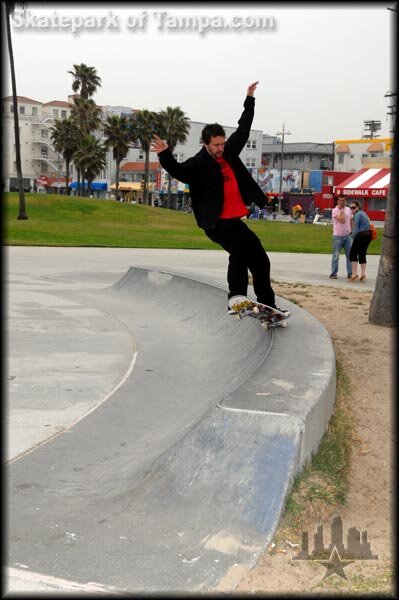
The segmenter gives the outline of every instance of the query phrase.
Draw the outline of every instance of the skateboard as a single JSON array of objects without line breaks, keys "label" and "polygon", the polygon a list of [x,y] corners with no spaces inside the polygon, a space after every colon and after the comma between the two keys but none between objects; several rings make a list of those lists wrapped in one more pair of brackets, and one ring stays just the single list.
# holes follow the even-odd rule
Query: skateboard
[{"label": "skateboard", "polygon": [[261,303],[251,301],[242,303],[238,308],[230,313],[237,318],[240,319],[247,316],[257,319],[265,329],[273,328],[278,326],[283,327],[287,327],[287,323],[286,320],[291,316],[290,312],[283,312]]}]

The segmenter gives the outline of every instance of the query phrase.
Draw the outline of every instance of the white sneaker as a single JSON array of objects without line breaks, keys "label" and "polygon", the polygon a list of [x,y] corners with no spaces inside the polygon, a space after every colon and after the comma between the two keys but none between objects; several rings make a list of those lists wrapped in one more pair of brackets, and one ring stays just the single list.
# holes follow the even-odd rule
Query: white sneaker
[{"label": "white sneaker", "polygon": [[250,308],[254,304],[247,296],[237,295],[232,297],[228,301],[229,314],[237,313],[241,310],[245,308]]}]

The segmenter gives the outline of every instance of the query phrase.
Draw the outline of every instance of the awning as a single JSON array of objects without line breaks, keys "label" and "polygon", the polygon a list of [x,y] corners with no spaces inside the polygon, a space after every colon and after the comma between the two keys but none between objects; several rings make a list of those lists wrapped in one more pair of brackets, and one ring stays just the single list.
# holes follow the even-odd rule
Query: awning
[{"label": "awning", "polygon": [[[118,189],[120,191],[142,191],[141,184],[140,182],[119,182]],[[148,191],[153,191],[154,183],[150,181],[147,185],[148,187]],[[110,187],[111,190],[116,190],[116,184],[112,184]]]},{"label": "awning", "polygon": [[390,174],[391,170],[386,168],[365,168],[352,175],[337,186],[334,187],[334,193],[338,194],[342,193],[347,196],[355,198],[358,197],[387,197],[390,180]]},{"label": "awning", "polygon": [[[140,189],[140,182],[119,182],[118,189],[121,191],[129,191],[127,190],[139,191]],[[111,191],[116,189],[116,184],[112,184],[110,187]]]},{"label": "awning", "polygon": [[[107,190],[107,182],[92,182],[91,185],[91,189],[94,191]],[[78,185],[77,181],[74,181],[69,184],[70,189],[77,189]],[[88,189],[88,183],[89,182],[85,181],[83,186],[83,182],[80,183],[80,187],[84,189]]]},{"label": "awning", "polygon": [[373,142],[368,146],[367,151],[368,152],[372,153],[374,152],[378,153],[379,152],[383,153],[383,147],[381,142]]},{"label": "awning", "polygon": [[335,150],[336,153],[350,153],[350,150],[348,144],[341,144],[337,146]]}]

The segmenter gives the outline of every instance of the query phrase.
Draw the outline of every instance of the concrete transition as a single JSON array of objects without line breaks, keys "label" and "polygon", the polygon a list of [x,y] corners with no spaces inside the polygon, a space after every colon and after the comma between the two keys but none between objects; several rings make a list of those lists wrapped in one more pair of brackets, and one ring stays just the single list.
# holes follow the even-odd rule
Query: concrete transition
[{"label": "concrete transition", "polygon": [[114,319],[134,343],[130,345],[132,370],[103,403],[56,437],[8,465],[9,566],[12,570],[22,566],[45,576],[117,592],[182,592],[212,589],[234,564],[253,566],[276,530],[293,479],[317,448],[331,416],[335,395],[335,356],[330,338],[319,322],[302,309],[285,301],[292,313],[288,328],[266,331],[252,319],[236,320],[227,314],[226,290],[188,278],[152,270],[132,268],[114,285],[102,290],[58,290],[59,297],[101,311],[105,320]]}]

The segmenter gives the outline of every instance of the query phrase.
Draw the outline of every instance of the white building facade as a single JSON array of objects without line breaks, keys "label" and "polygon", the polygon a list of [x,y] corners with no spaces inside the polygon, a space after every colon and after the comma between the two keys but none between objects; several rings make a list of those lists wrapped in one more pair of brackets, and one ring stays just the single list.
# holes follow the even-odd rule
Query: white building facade
[{"label": "white building facade", "polygon": [[[67,102],[56,100],[44,103],[22,96],[17,96],[20,132],[22,170],[25,191],[46,191],[46,181],[52,181],[51,186],[61,190],[66,185],[60,181],[65,177],[65,161],[55,150],[51,139],[51,128],[57,119],[67,118],[71,115],[73,104],[73,96],[69,96]],[[2,122],[4,134],[4,147],[2,171],[4,191],[18,191],[14,132],[13,105],[11,96],[2,100]],[[262,130],[251,130],[249,139],[240,157],[256,181],[261,164],[262,146]],[[189,134],[186,143],[176,145],[174,155],[179,162],[186,160],[200,151],[202,146],[201,133],[206,123],[191,121]],[[107,153],[106,167],[99,175],[96,182],[106,183],[107,194],[103,193],[102,197],[111,197],[110,188],[115,181],[116,167],[111,148]],[[103,122],[110,115],[129,115],[136,111],[132,108],[123,106],[101,106]],[[131,147],[120,166],[130,162],[144,163],[145,157],[143,150],[139,147]],[[76,169],[70,164],[70,178],[72,184],[76,178]],[[227,138],[235,131],[237,127],[224,126]],[[157,162],[159,157],[154,153],[150,153],[150,162]],[[103,139],[103,132],[97,132],[96,137]]]},{"label": "white building facade", "polygon": [[393,138],[364,138],[360,139],[334,140],[334,170],[344,172],[355,172],[363,168],[375,167],[384,168],[390,168],[392,154]]}]

